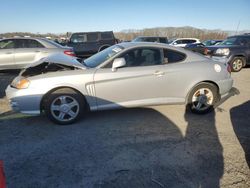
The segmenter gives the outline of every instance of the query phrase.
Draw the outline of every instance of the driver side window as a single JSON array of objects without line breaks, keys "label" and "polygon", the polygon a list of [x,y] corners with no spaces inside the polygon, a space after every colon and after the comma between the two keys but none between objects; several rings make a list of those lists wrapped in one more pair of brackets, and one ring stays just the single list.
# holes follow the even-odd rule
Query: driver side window
[{"label": "driver side window", "polygon": [[158,65],[162,64],[162,59],[161,50],[152,48],[141,48],[137,49],[131,50],[120,56],[123,57],[126,61],[126,67],[146,66]]}]

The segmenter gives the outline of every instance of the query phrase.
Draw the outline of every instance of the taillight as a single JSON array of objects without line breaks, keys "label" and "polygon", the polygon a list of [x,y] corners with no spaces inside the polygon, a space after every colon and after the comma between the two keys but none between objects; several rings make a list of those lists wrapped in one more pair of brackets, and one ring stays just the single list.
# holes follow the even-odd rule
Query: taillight
[{"label": "taillight", "polygon": [[64,54],[71,56],[76,56],[74,52],[71,50],[66,50],[65,49]]},{"label": "taillight", "polygon": [[204,55],[208,55],[208,49],[206,47],[204,50]]},{"label": "taillight", "polygon": [[231,74],[231,67],[228,63],[227,67],[227,71]]}]

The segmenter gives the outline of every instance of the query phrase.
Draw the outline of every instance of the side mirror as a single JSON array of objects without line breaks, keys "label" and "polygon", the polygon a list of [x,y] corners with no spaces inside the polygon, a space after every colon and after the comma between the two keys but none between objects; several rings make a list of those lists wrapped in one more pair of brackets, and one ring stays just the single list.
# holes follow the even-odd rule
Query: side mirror
[{"label": "side mirror", "polygon": [[112,66],[112,70],[114,73],[117,69],[118,68],[122,67],[126,65],[126,62],[124,58],[116,58],[113,62]]},{"label": "side mirror", "polygon": [[174,42],[173,45],[177,45],[177,42]]}]

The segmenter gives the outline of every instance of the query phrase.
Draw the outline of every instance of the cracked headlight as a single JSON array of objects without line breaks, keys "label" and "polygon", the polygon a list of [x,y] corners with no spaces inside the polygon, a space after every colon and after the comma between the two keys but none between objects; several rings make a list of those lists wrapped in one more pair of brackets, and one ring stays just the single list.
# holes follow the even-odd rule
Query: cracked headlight
[{"label": "cracked headlight", "polygon": [[11,86],[18,89],[25,89],[29,87],[30,83],[31,82],[27,79],[22,77],[18,77],[16,78],[12,81]]}]

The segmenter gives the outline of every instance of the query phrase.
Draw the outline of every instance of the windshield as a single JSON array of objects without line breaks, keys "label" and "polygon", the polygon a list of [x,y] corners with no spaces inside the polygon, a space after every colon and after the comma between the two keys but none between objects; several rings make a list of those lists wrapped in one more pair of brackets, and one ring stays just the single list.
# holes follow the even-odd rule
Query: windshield
[{"label": "windshield", "polygon": [[93,68],[98,66],[107,60],[111,58],[124,49],[123,47],[118,45],[113,45],[115,46],[112,46],[90,57],[85,60],[84,61],[84,65],[88,67]]},{"label": "windshield", "polygon": [[237,43],[236,42],[237,38],[235,37],[231,37],[233,38],[229,38],[220,43],[220,45],[236,45]]}]

